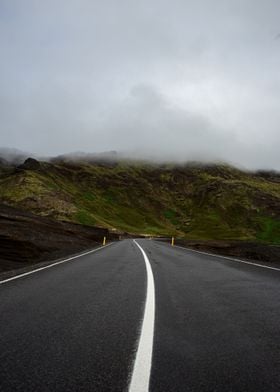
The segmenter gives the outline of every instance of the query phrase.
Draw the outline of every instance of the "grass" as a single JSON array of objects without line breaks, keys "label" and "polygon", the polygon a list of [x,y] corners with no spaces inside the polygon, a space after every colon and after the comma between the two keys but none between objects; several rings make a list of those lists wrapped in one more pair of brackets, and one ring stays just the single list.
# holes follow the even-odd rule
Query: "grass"
[{"label": "grass", "polygon": [[177,219],[177,215],[176,211],[169,209],[170,210],[165,210],[163,213],[164,217],[168,220],[174,225],[175,225],[175,226],[179,224],[179,220]]},{"label": "grass", "polygon": [[45,215],[86,225],[97,225],[135,233],[144,233],[160,235],[175,235],[196,239],[244,239],[279,244],[280,232],[279,214],[280,196],[280,183],[269,181],[252,173],[244,172],[226,165],[194,166],[151,165],[129,162],[121,162],[115,165],[91,164],[87,162],[71,164],[60,162],[61,163],[43,165],[41,170],[34,171],[28,170],[0,175],[0,201]]},{"label": "grass", "polygon": [[83,225],[93,226],[96,225],[97,222],[96,221],[90,212],[89,212],[85,210],[81,210],[77,212],[76,216],[77,222]]},{"label": "grass", "polygon": [[83,198],[84,200],[92,202],[92,201],[96,200],[96,196],[92,193],[90,192],[86,192],[83,194]]},{"label": "grass", "polygon": [[257,234],[257,239],[264,242],[268,242],[274,244],[280,245],[280,220],[278,219],[273,219],[269,217],[260,217],[258,221],[260,226],[260,228]]}]

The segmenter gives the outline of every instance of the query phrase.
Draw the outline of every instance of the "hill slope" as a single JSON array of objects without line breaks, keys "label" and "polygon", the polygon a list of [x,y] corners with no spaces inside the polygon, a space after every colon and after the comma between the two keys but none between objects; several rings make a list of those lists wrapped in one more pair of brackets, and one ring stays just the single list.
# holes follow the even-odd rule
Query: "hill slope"
[{"label": "hill slope", "polygon": [[116,162],[95,161],[54,160],[50,163],[28,159],[25,163],[16,168],[0,162],[0,202],[59,220],[123,230],[128,232],[167,235],[175,234],[192,239],[215,239],[256,240],[276,244],[280,243],[280,176],[276,173],[247,173],[226,165],[208,165],[190,164],[182,166],[150,164],[120,161]]},{"label": "hill slope", "polygon": [[105,235],[108,240],[113,240],[116,238],[105,229],[101,229],[83,226],[71,223],[59,222],[53,220],[0,204],[0,276],[3,271],[25,267],[38,262],[42,262],[55,259],[87,249],[101,244]]}]

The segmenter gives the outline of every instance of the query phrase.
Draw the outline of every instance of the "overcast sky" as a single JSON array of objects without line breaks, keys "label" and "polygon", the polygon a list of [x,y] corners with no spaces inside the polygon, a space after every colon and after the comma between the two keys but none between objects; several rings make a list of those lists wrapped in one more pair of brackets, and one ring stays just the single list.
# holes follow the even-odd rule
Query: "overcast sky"
[{"label": "overcast sky", "polygon": [[280,0],[81,0],[0,0],[0,146],[11,147],[46,155],[53,155],[74,151],[97,152],[107,150],[127,151],[133,154],[180,160],[198,159],[209,160],[224,160],[250,168],[280,168]]}]

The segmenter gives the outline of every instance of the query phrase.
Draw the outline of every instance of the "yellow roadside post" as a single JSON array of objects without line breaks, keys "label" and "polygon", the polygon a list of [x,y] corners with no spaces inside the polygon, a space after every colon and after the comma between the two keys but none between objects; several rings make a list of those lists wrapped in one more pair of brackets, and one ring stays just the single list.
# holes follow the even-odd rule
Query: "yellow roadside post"
[{"label": "yellow roadside post", "polygon": [[106,245],[106,237],[104,236],[103,242],[103,246]]},{"label": "yellow roadside post", "polygon": [[172,237],[171,246],[174,246],[174,237]]}]

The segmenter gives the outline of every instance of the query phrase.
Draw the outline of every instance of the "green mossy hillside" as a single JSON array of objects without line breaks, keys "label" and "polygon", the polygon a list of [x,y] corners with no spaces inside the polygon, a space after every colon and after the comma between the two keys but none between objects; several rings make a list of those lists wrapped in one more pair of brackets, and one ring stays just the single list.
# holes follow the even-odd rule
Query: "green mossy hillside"
[{"label": "green mossy hillside", "polygon": [[265,173],[250,173],[222,164],[205,165],[191,164],[178,166],[119,161],[115,162],[58,161],[51,163],[40,162],[40,165],[24,167],[0,169],[0,201],[4,203],[57,219],[92,226],[98,226],[135,233],[157,235],[178,235],[192,239],[255,240],[268,243],[280,244],[280,176],[276,174],[271,178]]}]

